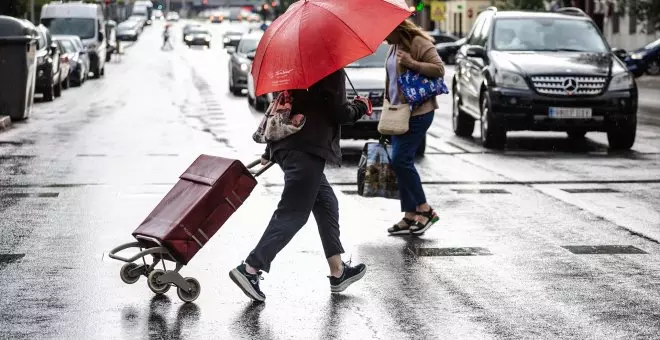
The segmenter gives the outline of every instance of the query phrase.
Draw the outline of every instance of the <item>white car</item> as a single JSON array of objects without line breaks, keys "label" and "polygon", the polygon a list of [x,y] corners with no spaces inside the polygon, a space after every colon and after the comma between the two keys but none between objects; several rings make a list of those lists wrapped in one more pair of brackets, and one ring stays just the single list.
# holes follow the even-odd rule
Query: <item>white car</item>
[{"label": "white car", "polygon": [[166,20],[169,21],[179,21],[180,17],[178,13],[176,12],[168,12],[166,16]]}]

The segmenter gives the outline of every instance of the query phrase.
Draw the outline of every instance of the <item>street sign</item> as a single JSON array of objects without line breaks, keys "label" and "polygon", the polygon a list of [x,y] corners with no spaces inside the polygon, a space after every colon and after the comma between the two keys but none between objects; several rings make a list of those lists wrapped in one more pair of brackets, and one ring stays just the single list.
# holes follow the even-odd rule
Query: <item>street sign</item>
[{"label": "street sign", "polygon": [[434,21],[444,21],[445,19],[446,7],[444,2],[437,1],[433,1],[431,4],[431,20]]}]

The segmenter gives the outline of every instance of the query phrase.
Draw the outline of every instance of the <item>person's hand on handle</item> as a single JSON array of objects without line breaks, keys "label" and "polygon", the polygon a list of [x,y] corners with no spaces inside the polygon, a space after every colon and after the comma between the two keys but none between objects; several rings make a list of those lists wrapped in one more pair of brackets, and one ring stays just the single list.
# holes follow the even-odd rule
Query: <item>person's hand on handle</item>
[{"label": "person's hand on handle", "polygon": [[397,60],[398,64],[404,67],[409,69],[413,69],[414,67],[415,61],[410,54],[410,53],[400,50],[399,49],[396,53]]},{"label": "person's hand on handle", "polygon": [[260,163],[261,165],[265,165],[269,163],[269,160],[262,157],[260,159]]},{"label": "person's hand on handle", "polygon": [[365,105],[367,109],[366,114],[367,116],[371,116],[372,112],[372,106],[368,98],[364,98],[359,96],[354,97],[354,101],[362,102]]}]

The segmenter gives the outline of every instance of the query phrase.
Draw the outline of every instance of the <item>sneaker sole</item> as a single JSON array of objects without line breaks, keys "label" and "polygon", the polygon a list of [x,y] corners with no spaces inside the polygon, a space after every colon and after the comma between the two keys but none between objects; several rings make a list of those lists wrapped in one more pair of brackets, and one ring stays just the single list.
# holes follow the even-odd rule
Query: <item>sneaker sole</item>
[{"label": "sneaker sole", "polygon": [[242,273],[235,268],[230,271],[229,275],[232,281],[243,291],[245,295],[254,300],[261,302],[265,301],[265,298],[259,295],[252,287],[252,286],[244,275],[240,274]]},{"label": "sneaker sole", "polygon": [[359,280],[366,274],[367,268],[364,269],[364,270],[351,278],[336,286],[331,286],[331,292],[335,293],[344,291],[346,289],[352,284],[358,281]]},{"label": "sneaker sole", "polygon": [[404,229],[402,230],[397,231],[393,232],[389,232],[388,230],[389,235],[405,235],[410,234],[410,229]]},{"label": "sneaker sole", "polygon": [[410,233],[414,235],[418,235],[422,234],[426,231],[437,222],[439,221],[439,217],[434,217],[431,221],[431,223],[428,223],[424,228],[412,231]]}]

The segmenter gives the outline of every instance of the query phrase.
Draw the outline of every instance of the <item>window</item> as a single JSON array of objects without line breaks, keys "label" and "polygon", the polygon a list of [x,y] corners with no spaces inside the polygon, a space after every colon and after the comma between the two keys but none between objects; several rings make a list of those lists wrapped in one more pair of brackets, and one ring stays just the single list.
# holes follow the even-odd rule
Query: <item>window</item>
[{"label": "window", "polygon": [[490,27],[493,19],[493,15],[489,15],[485,17],[484,22],[481,28],[478,33],[477,38],[474,44],[474,45],[478,45],[483,46],[485,47],[488,40],[488,36],[490,31]]},{"label": "window", "polygon": [[467,44],[471,45],[475,45],[484,22],[485,18],[485,13],[480,15],[477,19],[477,20],[473,26],[468,36]]},{"label": "window", "polygon": [[518,18],[514,19],[498,19],[494,24],[493,45],[494,50],[509,51],[567,51],[590,52],[607,52],[607,48],[603,39],[595,25],[589,21],[557,18]]},{"label": "window", "polygon": [[42,20],[43,25],[47,27],[53,35],[76,35],[84,39],[95,38],[95,19],[79,18],[46,18]]},{"label": "window", "polygon": [[38,49],[42,49],[46,47],[46,39],[44,35],[43,31],[40,30],[39,32],[38,45]]}]

